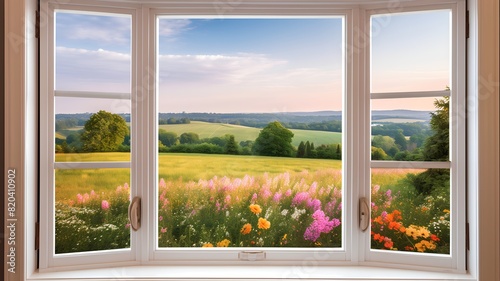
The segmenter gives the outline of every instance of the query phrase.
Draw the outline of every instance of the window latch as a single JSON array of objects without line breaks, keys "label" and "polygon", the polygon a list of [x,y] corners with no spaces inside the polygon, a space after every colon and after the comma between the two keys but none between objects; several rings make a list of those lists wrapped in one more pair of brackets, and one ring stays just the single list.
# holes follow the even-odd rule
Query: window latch
[{"label": "window latch", "polygon": [[360,228],[363,232],[367,230],[369,226],[370,222],[370,210],[369,203],[368,199],[363,197],[364,198],[360,198],[359,203],[359,224]]},{"label": "window latch", "polygon": [[135,231],[136,231],[140,228],[141,224],[141,198],[137,196],[132,199],[132,200],[129,206],[128,211],[128,216],[131,228]]}]

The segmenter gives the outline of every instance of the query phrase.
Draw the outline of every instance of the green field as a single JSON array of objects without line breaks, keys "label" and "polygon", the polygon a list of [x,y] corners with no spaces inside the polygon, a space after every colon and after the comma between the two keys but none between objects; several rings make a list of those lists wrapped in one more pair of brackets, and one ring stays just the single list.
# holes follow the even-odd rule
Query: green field
[{"label": "green field", "polygon": [[[217,123],[212,123],[196,121],[191,121],[191,124],[181,124],[161,125],[158,127],[170,132],[174,132],[179,135],[188,132],[193,132],[197,134],[202,138],[218,137],[223,136],[226,134],[230,134],[234,135],[237,142],[248,140],[255,140],[258,136],[261,129],[257,128],[236,125]],[[312,141],[317,146],[325,144],[341,143],[341,133],[321,131],[303,130],[290,129],[294,133],[294,137],[292,143],[294,146],[298,146],[301,141]]]},{"label": "green field", "polygon": [[[180,180],[185,182],[211,178],[215,176],[221,177],[226,176],[232,178],[241,178],[246,175],[261,175],[265,173],[276,175],[286,171],[299,173],[306,170],[311,173],[316,171],[333,169],[337,170],[342,168],[340,160],[270,157],[258,156],[216,155],[200,154],[160,153],[159,158],[159,177],[169,181]],[[77,193],[85,194],[93,190],[97,193],[108,193],[114,191],[119,185],[130,184],[129,169],[72,169],[68,170],[56,170],[56,200],[63,200],[74,199]],[[70,154],[56,154],[56,161],[60,162],[71,160],[85,161],[91,159],[95,161],[129,161],[130,153],[74,153]],[[422,170],[409,170],[373,169],[372,179],[374,183],[379,184],[385,188],[403,177],[409,172],[418,173]]]},{"label": "green field", "polygon": [[[282,173],[286,171],[293,172],[300,172],[304,170],[311,172],[326,169],[341,169],[341,161],[337,160],[288,158],[256,156],[218,155],[198,154],[187,154],[161,153],[159,157],[159,177],[168,180],[197,181],[201,179],[209,179],[215,176],[221,177],[225,176],[233,178],[242,177],[247,174],[252,175],[261,175],[267,172],[272,175]],[[69,170],[56,170],[56,200],[65,200],[74,198],[79,193],[89,193],[92,189],[97,193],[107,193],[115,190],[117,186],[130,182],[129,169],[73,169]],[[92,161],[128,161],[130,153],[74,153],[72,154],[56,154],[56,161],[64,161],[68,159],[95,159]]]}]

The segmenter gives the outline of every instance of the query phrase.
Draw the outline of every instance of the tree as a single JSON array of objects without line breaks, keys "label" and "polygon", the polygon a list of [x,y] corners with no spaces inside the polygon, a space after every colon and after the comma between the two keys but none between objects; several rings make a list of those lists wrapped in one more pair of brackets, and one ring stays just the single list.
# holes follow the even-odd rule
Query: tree
[{"label": "tree", "polygon": [[306,157],[305,156],[305,143],[302,141],[301,141],[298,147],[297,153],[297,157],[300,158]]},{"label": "tree", "polygon": [[387,159],[388,156],[387,155],[384,150],[378,147],[371,146],[371,159],[374,160],[382,160]]},{"label": "tree", "polygon": [[449,158],[449,97],[443,97],[443,99],[436,99],[434,103],[436,108],[436,112],[431,113],[431,117],[430,124],[434,134],[429,137],[424,143],[423,152],[424,160],[428,161],[430,160],[447,161]]},{"label": "tree", "polygon": [[178,137],[176,133],[174,132],[169,132],[163,129],[159,129],[159,133],[158,136],[161,143],[167,147],[170,147],[177,144],[178,140]]},{"label": "tree", "polygon": [[181,144],[195,144],[199,142],[199,138],[198,134],[191,132],[187,133],[182,133],[179,139]]},{"label": "tree", "polygon": [[235,155],[239,154],[238,148],[238,144],[236,143],[234,135],[230,135],[225,147],[225,153],[227,154],[231,154]]},{"label": "tree", "polygon": [[394,138],[395,140],[395,144],[398,146],[399,150],[407,150],[407,142],[406,138],[403,134],[403,130],[400,129],[399,128],[395,134]]},{"label": "tree", "polygon": [[305,152],[304,157],[308,158],[311,157],[312,152],[311,147],[311,145],[309,141],[306,141],[305,146]]},{"label": "tree", "polygon": [[284,156],[289,157],[293,154],[294,149],[292,145],[292,139],[294,135],[291,131],[287,129],[278,121],[275,121],[270,123],[260,131],[259,135],[255,141],[254,147],[254,151],[259,155],[270,156]]},{"label": "tree", "polygon": [[119,147],[123,142],[125,137],[129,132],[129,129],[124,119],[120,115],[101,110],[91,116],[84,126],[84,130],[81,136],[81,140],[83,144],[83,151],[90,152],[104,152],[117,151]]}]

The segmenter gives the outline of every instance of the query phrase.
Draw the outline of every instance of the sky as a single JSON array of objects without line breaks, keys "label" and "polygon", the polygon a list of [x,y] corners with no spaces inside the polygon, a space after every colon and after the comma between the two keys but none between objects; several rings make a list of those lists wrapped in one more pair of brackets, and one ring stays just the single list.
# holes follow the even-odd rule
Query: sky
[{"label": "sky", "polygon": [[[343,90],[343,18],[215,18],[158,18],[158,107],[160,112],[211,112],[222,113],[319,111],[328,110],[341,110]],[[371,92],[384,92],[442,90],[449,84],[449,11],[441,11],[372,17],[372,63]],[[125,16],[58,12],[56,16],[56,77],[55,86],[57,90],[113,92],[131,92],[131,19]],[[129,112],[130,103],[120,100],[56,98],[56,113],[95,112],[102,109],[117,113]],[[432,99],[409,100],[403,109],[429,110],[433,108]],[[401,109],[402,101],[398,99],[373,102],[374,109]]]}]

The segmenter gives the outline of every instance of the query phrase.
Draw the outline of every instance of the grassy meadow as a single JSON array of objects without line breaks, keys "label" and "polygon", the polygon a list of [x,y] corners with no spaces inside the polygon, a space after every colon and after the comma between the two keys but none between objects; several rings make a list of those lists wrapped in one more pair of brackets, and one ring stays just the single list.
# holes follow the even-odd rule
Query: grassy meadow
[{"label": "grassy meadow", "polygon": [[[160,125],[159,128],[170,132],[174,132],[179,135],[186,132],[193,132],[198,134],[201,139],[215,137],[220,137],[229,134],[234,135],[237,142],[248,140],[255,140],[258,136],[261,129],[257,128],[236,125],[217,123],[212,123],[197,121],[191,121],[191,124],[180,124]],[[341,143],[341,133],[333,132],[319,131],[307,130],[289,129],[295,134],[292,140],[292,144],[297,147],[301,141],[308,141],[312,142],[317,146],[324,144]]]},{"label": "grassy meadow", "polygon": [[[160,153],[158,172],[158,242],[161,247],[340,247],[342,242],[342,186],[341,161],[335,160],[254,156]],[[129,169],[73,169],[56,171],[56,252],[61,253],[121,248],[129,246],[129,227],[126,216],[127,212],[130,177]],[[406,187],[403,180],[409,172],[415,174],[424,171],[415,169],[372,169],[372,248],[433,253],[449,253],[449,195],[422,197]],[[56,154],[56,162],[68,159],[96,159],[110,161],[128,161],[130,153],[93,153],[89,154]],[[75,246],[81,235],[85,236],[85,243]]]},{"label": "grassy meadow", "polygon": [[[209,179],[215,176],[221,177],[240,178],[246,175],[261,175],[265,173],[275,175],[286,172],[297,173],[304,171],[315,172],[323,170],[341,170],[341,160],[292,158],[282,157],[249,156],[231,155],[186,154],[178,153],[160,153],[158,160],[159,164],[158,171],[159,177],[168,180],[196,181],[200,179]],[[79,193],[83,194],[91,191],[108,193],[114,191],[116,187],[125,183],[130,184],[130,176],[129,169],[73,169],[71,170],[56,170],[56,201],[62,201],[74,198]],[[107,153],[76,153],[56,154],[56,162],[79,161],[129,161],[131,153],[109,152]],[[423,170],[401,170],[373,169],[372,174],[372,181],[384,187],[392,186],[409,172],[417,173]]]}]

